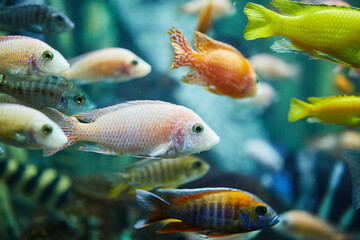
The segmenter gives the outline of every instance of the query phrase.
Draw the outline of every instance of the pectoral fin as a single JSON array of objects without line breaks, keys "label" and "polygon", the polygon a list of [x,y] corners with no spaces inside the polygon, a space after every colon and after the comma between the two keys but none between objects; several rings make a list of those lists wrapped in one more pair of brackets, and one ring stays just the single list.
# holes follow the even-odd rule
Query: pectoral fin
[{"label": "pectoral fin", "polygon": [[182,222],[170,222],[161,229],[162,230],[157,231],[157,233],[167,233],[184,232],[195,232],[199,231],[199,229],[192,227],[188,226]]}]

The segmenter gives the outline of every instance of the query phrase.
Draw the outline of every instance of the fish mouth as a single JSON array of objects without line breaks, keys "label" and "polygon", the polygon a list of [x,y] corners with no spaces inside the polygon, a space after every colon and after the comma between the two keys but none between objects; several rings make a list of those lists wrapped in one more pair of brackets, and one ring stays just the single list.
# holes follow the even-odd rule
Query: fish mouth
[{"label": "fish mouth", "polygon": [[275,216],[270,223],[269,226],[273,226],[280,222],[279,217],[280,216]]}]

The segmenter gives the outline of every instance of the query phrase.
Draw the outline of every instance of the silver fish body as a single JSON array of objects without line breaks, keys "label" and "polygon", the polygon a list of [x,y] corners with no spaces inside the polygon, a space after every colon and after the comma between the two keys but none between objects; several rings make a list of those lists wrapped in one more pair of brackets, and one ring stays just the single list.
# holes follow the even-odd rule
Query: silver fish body
[{"label": "silver fish body", "polygon": [[19,31],[24,30],[36,33],[49,34],[56,34],[69,31],[74,28],[74,23],[63,13],[59,10],[53,7],[44,5],[30,4],[32,5],[18,5],[7,7],[0,9],[0,31]]}]

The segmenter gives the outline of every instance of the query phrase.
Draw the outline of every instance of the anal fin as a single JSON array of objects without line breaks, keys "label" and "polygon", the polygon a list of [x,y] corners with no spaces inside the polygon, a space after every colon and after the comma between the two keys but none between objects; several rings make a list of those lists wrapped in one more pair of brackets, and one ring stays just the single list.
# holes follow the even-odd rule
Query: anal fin
[{"label": "anal fin", "polygon": [[109,155],[120,155],[120,154],[114,151],[100,145],[95,143],[88,143],[90,144],[85,144],[77,148],[78,150],[88,152],[94,152]]},{"label": "anal fin", "polygon": [[190,70],[190,72],[186,74],[186,75],[182,77],[182,81],[189,84],[194,84],[202,86],[209,86],[208,81],[205,77],[201,76],[198,72],[194,70]]},{"label": "anal fin", "polygon": [[159,230],[156,232],[161,234],[164,233],[168,233],[185,232],[195,232],[199,231],[199,229],[192,227],[191,227],[187,225],[182,222],[171,222],[166,225],[160,230]]}]

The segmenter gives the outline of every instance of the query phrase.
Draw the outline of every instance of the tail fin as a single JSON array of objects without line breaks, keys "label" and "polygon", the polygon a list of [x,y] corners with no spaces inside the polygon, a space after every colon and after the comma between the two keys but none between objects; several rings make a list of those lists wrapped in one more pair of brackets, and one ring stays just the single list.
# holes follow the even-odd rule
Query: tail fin
[{"label": "tail fin", "polygon": [[43,111],[45,115],[46,115],[52,120],[58,124],[68,138],[68,142],[63,146],[59,148],[52,148],[44,150],[43,151],[43,156],[46,157],[50,156],[63,149],[77,142],[79,142],[78,137],[75,130],[76,126],[79,122],[75,119],[71,117],[69,117],[63,114],[57,110],[52,108],[46,107]]},{"label": "tail fin", "polygon": [[175,69],[180,67],[183,66],[190,66],[192,53],[194,52],[189,43],[181,32],[174,27],[173,27],[169,29],[168,33],[170,37],[170,41],[175,51],[175,56],[172,65],[171,69]]},{"label": "tail fin", "polygon": [[347,166],[351,176],[352,182],[352,199],[353,203],[356,207],[356,209],[360,209],[360,152],[355,150],[345,149],[342,153],[342,160]]},{"label": "tail fin", "polygon": [[124,173],[110,173],[106,178],[109,180],[112,186],[112,187],[108,195],[108,198],[113,198],[120,194],[121,193],[127,188],[129,187],[129,185],[127,181],[127,178],[128,174]]},{"label": "tail fin", "polygon": [[262,6],[254,3],[247,3],[245,8],[244,11],[248,18],[248,23],[245,29],[244,36],[246,40],[252,40],[254,39],[267,37],[271,36],[275,34],[273,31],[272,26],[273,19],[277,17],[279,15],[278,14],[270,10],[269,10]]},{"label": "tail fin", "polygon": [[147,212],[149,217],[146,219],[139,220],[134,226],[136,228],[141,228],[155,222],[167,219],[168,217],[166,213],[168,208],[170,204],[157,196],[147,191],[137,189],[136,192],[136,196],[138,203],[142,209],[143,209]]},{"label": "tail fin", "polygon": [[311,104],[304,102],[294,98],[292,98],[291,101],[290,108],[288,116],[288,121],[293,122],[306,117],[309,116],[310,112],[309,110],[311,106]]}]

